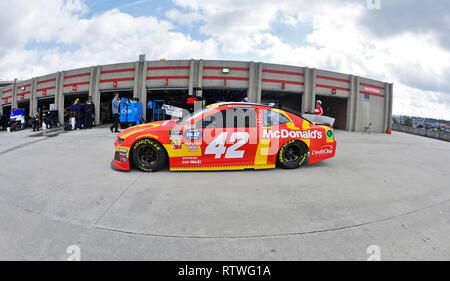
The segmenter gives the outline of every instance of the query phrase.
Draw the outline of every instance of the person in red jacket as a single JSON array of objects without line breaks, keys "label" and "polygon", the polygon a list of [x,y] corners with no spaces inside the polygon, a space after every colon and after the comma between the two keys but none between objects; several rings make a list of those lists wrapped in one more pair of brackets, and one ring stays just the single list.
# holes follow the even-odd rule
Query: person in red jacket
[{"label": "person in red jacket", "polygon": [[323,115],[323,110],[321,104],[323,103],[319,100],[317,100],[316,103],[316,107],[314,111],[314,114],[317,115]]}]

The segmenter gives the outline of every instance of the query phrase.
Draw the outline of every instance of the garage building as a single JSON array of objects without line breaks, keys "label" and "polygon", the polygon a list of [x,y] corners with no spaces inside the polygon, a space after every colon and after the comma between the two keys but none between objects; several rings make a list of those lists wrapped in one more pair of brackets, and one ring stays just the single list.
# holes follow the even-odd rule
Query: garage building
[{"label": "garage building", "polygon": [[142,60],[132,62],[95,66],[59,72],[23,81],[15,81],[11,84],[0,88],[2,113],[7,114],[13,108],[24,108],[27,115],[31,116],[40,109],[48,109],[53,103],[58,111],[60,124],[64,122],[64,110],[78,98],[82,102],[91,96],[95,105],[96,124],[111,122],[111,99],[116,91],[121,97],[136,98],[146,106],[150,100],[152,107],[143,106],[143,116],[147,122],[168,118],[159,109],[162,104],[168,104],[191,110],[193,106],[190,98],[202,100],[207,104],[222,101],[241,101],[246,97],[253,102],[268,104],[300,114],[314,111],[316,100],[321,100],[325,115],[335,117],[335,128],[353,131],[385,132],[391,128],[393,84],[362,77],[312,68],[256,62],[209,60],[168,60],[150,61]]}]

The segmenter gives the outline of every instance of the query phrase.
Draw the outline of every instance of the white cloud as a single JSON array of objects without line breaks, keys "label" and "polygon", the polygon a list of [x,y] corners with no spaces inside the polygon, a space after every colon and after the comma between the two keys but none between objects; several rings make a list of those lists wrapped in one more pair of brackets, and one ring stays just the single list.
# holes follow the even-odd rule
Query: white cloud
[{"label": "white cloud", "polygon": [[393,115],[407,115],[427,117],[449,120],[449,110],[450,98],[448,93],[425,91],[403,85],[402,82],[394,85],[395,98],[393,102]]},{"label": "white cloud", "polygon": [[193,22],[197,22],[201,20],[202,19],[200,14],[195,12],[183,12],[178,9],[169,9],[171,10],[167,10],[165,14],[166,18],[173,22],[175,22],[179,24],[186,25],[192,24]]},{"label": "white cloud", "polygon": [[[29,5],[31,1],[18,1],[7,6],[3,3],[2,9],[13,11],[9,17],[13,19],[24,13],[23,19],[11,21],[11,27],[0,31],[0,38],[6,38],[6,43],[0,51],[0,79],[11,79],[15,78],[24,79],[61,70],[94,65],[137,60],[138,54],[145,53],[148,59],[161,59],[217,58],[217,44],[213,39],[203,40],[194,40],[187,35],[172,31],[173,26],[170,22],[151,17],[134,17],[117,9],[110,10],[102,14],[87,18],[82,18],[87,9],[81,1],[70,1],[47,0],[43,1],[32,1],[33,5]],[[51,47],[47,49],[37,48],[29,50],[24,47],[31,42],[43,42]],[[11,39],[17,37],[21,38],[17,40]],[[15,31],[10,34],[10,29]]]},{"label": "white cloud", "polygon": [[[250,52],[256,53],[270,62],[319,68],[352,74],[395,83],[394,98],[397,113],[400,102],[406,112],[437,117],[443,115],[450,120],[450,99],[448,74],[450,74],[450,52],[442,48],[438,43],[439,39],[434,32],[423,33],[405,32],[384,38],[374,36],[359,23],[362,18],[375,11],[366,9],[365,1],[313,1],[292,0],[272,1],[268,0],[248,1],[218,1],[196,0],[175,0],[181,7],[202,13],[206,23],[199,30],[209,35],[218,42],[221,50],[233,54],[240,55]],[[276,20],[292,26],[302,22],[312,22],[313,30],[306,37],[307,44],[297,46],[283,41],[277,34],[271,34],[270,27]]]},{"label": "white cloud", "polygon": [[[60,0],[0,1],[0,11],[4,11],[0,18],[0,39],[0,79],[27,78],[60,70],[93,65],[136,60],[139,53],[146,53],[148,59],[185,59],[194,58],[215,59],[225,56],[230,59],[234,56],[245,57],[247,53],[269,62],[313,67],[358,75],[394,83],[394,111],[398,113],[400,107],[408,112],[419,112],[423,115],[443,114],[450,120],[450,83],[448,79],[450,72],[450,52],[438,44],[439,36],[433,32],[402,31],[388,37],[374,37],[360,22],[362,18],[375,11],[366,9],[364,1],[348,0],[344,1],[268,0],[175,0],[176,6],[165,11],[165,20],[150,16],[136,17],[115,9],[87,18],[88,8],[83,0],[64,1]],[[305,30],[299,30],[298,45],[295,37],[287,43],[280,34],[273,34],[273,23],[281,23],[291,27],[312,26],[305,39]],[[187,25],[210,38],[206,40],[194,40],[187,34],[174,31],[176,25]],[[41,47],[30,50],[30,42],[42,43],[49,48]]]},{"label": "white cloud", "polygon": [[0,35],[2,39],[0,45],[0,56],[9,49],[14,48],[23,48],[26,44],[32,40],[40,42],[44,41],[55,40],[64,32],[70,30],[71,26],[89,9],[79,0],[71,0],[67,1],[57,0],[35,1],[16,0],[14,1],[4,1],[0,2],[0,11],[2,11],[0,19],[0,24],[3,27],[0,31]]}]

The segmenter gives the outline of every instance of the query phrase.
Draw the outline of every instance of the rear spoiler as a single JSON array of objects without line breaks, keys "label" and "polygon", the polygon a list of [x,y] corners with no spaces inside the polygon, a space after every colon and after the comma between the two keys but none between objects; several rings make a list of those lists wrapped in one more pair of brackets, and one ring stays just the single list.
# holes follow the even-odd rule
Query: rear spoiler
[{"label": "rear spoiler", "polygon": [[306,120],[316,125],[325,125],[333,127],[334,126],[335,118],[330,117],[326,116],[310,114],[303,114],[301,117]]},{"label": "rear spoiler", "polygon": [[280,110],[282,110],[299,117],[302,118],[312,124],[317,125],[324,125],[332,127],[334,126],[335,118],[330,117],[326,116],[311,114],[302,114],[304,115],[299,114],[299,112],[292,110],[288,108],[284,108]]}]

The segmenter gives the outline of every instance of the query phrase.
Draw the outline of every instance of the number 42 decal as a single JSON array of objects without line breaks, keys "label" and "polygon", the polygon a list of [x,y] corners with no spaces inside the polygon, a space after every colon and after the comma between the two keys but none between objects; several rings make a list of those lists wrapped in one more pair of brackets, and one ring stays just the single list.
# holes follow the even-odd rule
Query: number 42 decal
[{"label": "number 42 decal", "polygon": [[205,154],[214,154],[216,159],[220,159],[224,153],[226,158],[242,158],[245,151],[241,150],[236,150],[248,142],[249,138],[249,132],[236,132],[232,134],[230,138],[230,143],[234,143],[237,139],[238,141],[227,149],[225,145],[228,133],[227,132],[223,132],[207,146],[205,150]]}]

